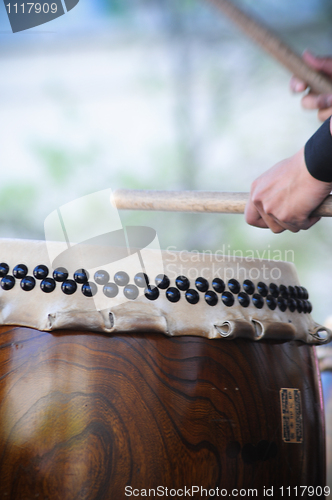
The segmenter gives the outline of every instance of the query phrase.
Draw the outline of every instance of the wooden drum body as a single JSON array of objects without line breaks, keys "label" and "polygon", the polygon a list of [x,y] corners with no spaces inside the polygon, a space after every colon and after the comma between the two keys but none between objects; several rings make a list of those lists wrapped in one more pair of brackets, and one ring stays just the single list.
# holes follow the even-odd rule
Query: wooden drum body
[{"label": "wooden drum body", "polygon": [[[314,348],[295,341],[282,343],[271,342],[257,343],[240,339],[230,342],[194,337],[167,338],[161,334],[142,333],[118,335],[110,338],[102,335],[61,332],[53,334],[22,328],[1,327],[0,343],[0,498],[20,500],[38,498],[53,500],[62,499],[126,499],[125,492],[160,487],[172,489],[197,486],[207,489],[257,489],[261,499],[264,487],[279,491],[279,486],[324,485],[325,477],[323,412]],[[302,442],[294,443],[284,441],[280,400],[280,388],[295,388],[301,392],[303,433]],[[203,498],[199,491],[192,498]]]},{"label": "wooden drum body", "polygon": [[[318,488],[325,486],[325,460],[324,421],[319,373],[313,344],[325,333],[311,318],[305,298],[298,299],[297,310],[291,311],[293,302],[282,312],[284,302],[278,299],[278,307],[270,310],[268,298],[261,294],[263,305],[257,308],[252,291],[249,305],[241,305],[242,296],[226,283],[227,296],[218,295],[218,304],[210,304],[212,296],[202,292],[196,305],[189,302],[185,291],[176,303],[168,300],[166,290],[161,288],[159,299],[152,301],[141,295],[135,302],[118,304],[106,313],[93,311],[91,300],[80,293],[67,298],[59,310],[59,301],[63,299],[58,284],[53,295],[57,307],[52,309],[51,293],[43,294],[39,287],[27,292],[16,286],[1,294],[2,310],[0,340],[0,499],[21,500],[114,500],[131,497],[215,498],[223,496],[250,496],[248,490],[258,490],[250,495],[262,499],[273,487],[273,498],[282,498],[280,488],[307,486]],[[286,276],[290,287],[298,286],[291,267],[276,284],[281,289]],[[8,252],[10,269],[21,257]],[[238,295],[233,307],[225,305],[231,294]],[[18,326],[10,326],[16,311],[19,319]],[[76,330],[56,329],[67,323]],[[40,331],[42,322],[52,331]],[[212,290],[213,276],[207,276]],[[201,287],[194,279],[190,286]],[[177,283],[170,280],[168,290]],[[255,292],[261,288],[254,282]]]}]

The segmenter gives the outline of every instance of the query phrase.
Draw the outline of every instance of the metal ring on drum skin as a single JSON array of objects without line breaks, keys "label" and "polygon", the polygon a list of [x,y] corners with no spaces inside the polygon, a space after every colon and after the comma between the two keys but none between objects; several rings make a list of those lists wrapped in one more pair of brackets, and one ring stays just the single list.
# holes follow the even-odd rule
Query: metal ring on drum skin
[{"label": "metal ring on drum skin", "polygon": [[221,337],[225,338],[230,337],[233,331],[233,328],[230,321],[226,321],[220,325],[214,325]]},{"label": "metal ring on drum skin", "polygon": [[[261,341],[263,339],[271,340],[283,338],[283,340],[293,340],[296,334],[293,325],[281,322],[277,323],[266,320],[259,320],[255,318],[250,318],[250,321],[238,318],[239,319],[229,320],[225,321],[219,325],[214,325],[220,336],[229,339],[234,339],[240,337],[249,339],[255,342]],[[282,336],[280,335],[280,331],[282,331]],[[321,331],[324,328],[320,327]]]},{"label": "metal ring on drum skin", "polygon": [[252,319],[251,322],[253,325],[255,333],[255,337],[254,340],[257,341],[263,338],[265,333],[265,328],[263,324],[263,323],[258,320],[254,319]]},{"label": "metal ring on drum skin", "polygon": [[217,331],[222,338],[229,339],[233,339],[237,337],[240,330],[241,332],[241,337],[251,339],[256,341],[255,335],[255,331],[254,327],[250,322],[240,319],[236,319],[234,320],[227,320],[221,323],[220,325],[216,324],[214,326]]},{"label": "metal ring on drum skin", "polygon": [[319,326],[312,332],[309,333],[316,339],[322,342],[326,341],[329,335],[328,331],[323,327]]},{"label": "metal ring on drum skin", "polygon": [[318,340],[323,341],[327,340],[328,336],[328,332],[324,329],[320,329],[322,330],[318,330],[315,336]]}]

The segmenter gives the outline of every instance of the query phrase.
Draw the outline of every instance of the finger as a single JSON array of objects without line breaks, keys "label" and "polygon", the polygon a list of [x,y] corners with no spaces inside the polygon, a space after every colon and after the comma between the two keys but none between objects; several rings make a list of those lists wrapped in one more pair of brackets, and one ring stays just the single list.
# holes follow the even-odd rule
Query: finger
[{"label": "finger", "polygon": [[254,204],[256,209],[266,225],[268,227],[276,234],[283,232],[286,228],[283,227],[275,217],[271,214],[266,213],[261,202],[257,201]]},{"label": "finger", "polygon": [[245,219],[248,224],[256,227],[263,228],[268,228],[264,221],[255,207],[251,200],[250,199],[246,206],[245,211]]},{"label": "finger", "polygon": [[273,233],[278,234],[279,234],[285,231],[287,228],[282,226],[279,222],[278,220],[271,216],[264,213],[262,217],[264,221],[268,226]]},{"label": "finger", "polygon": [[258,227],[265,228],[269,228],[275,233],[280,233],[284,231],[284,228],[279,225],[273,218],[273,217],[267,214],[264,209],[261,200],[255,195],[255,191],[252,191],[250,199],[246,206],[245,213],[246,220],[248,224]]},{"label": "finger", "polygon": [[332,106],[332,94],[320,94],[318,95],[311,92],[310,92],[302,98],[301,102],[302,106],[306,109],[326,109]]},{"label": "finger", "polygon": [[264,221],[261,217],[259,220],[258,218],[255,222],[251,222],[253,223],[247,221],[248,224],[255,227],[265,229],[269,229],[269,227]]},{"label": "finger", "polygon": [[318,57],[313,55],[310,51],[306,50],[305,50],[302,56],[305,62],[313,68],[319,71],[321,71],[325,73],[330,76],[332,76],[332,58],[330,57]]},{"label": "finger", "polygon": [[320,217],[309,217],[304,220],[300,220],[292,222],[288,222],[279,220],[275,218],[276,222],[285,229],[295,233],[299,232],[301,230],[307,230],[320,220]]},{"label": "finger", "polygon": [[298,93],[305,91],[308,86],[304,81],[295,76],[293,76],[290,81],[290,87],[293,92]]},{"label": "finger", "polygon": [[302,225],[301,229],[306,230],[310,228],[315,224],[322,218],[320,217],[310,217],[303,223],[303,227]]},{"label": "finger", "polygon": [[296,224],[286,223],[277,219],[275,219],[278,224],[285,230],[287,230],[293,233],[295,233],[299,232],[301,228],[297,225]]},{"label": "finger", "polygon": [[308,229],[310,228],[315,224],[322,218],[320,217],[309,217],[308,220],[308,224],[306,228],[304,229]]},{"label": "finger", "polygon": [[318,119],[322,122],[323,122],[329,118],[332,114],[332,107],[329,107],[329,108],[321,110],[318,111]]},{"label": "finger", "polygon": [[301,99],[301,104],[303,108],[311,110],[318,109],[317,102],[317,94],[314,94],[310,92]]}]

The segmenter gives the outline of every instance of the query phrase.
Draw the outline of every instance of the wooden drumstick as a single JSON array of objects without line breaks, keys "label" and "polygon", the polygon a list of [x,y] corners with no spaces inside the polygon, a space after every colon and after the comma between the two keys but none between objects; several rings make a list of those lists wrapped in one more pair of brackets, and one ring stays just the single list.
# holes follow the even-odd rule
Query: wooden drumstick
[{"label": "wooden drumstick", "polygon": [[292,73],[306,82],[310,86],[311,90],[317,93],[332,93],[332,81],[322,74],[316,71],[306,64],[300,56],[294,52],[291,48],[278,38],[271,30],[236,6],[230,0],[208,0],[212,3],[228,17],[247,35],[252,39],[267,52],[280,62],[283,66],[289,69]]},{"label": "wooden drumstick", "polygon": [[[141,210],[162,211],[181,212],[204,213],[218,213],[243,214],[249,197],[249,193],[239,193],[210,191],[170,191],[134,190],[118,189],[113,194],[113,202],[118,209],[123,210]],[[314,211],[312,215],[324,217],[332,217],[332,195],[329,195],[318,208]]]}]

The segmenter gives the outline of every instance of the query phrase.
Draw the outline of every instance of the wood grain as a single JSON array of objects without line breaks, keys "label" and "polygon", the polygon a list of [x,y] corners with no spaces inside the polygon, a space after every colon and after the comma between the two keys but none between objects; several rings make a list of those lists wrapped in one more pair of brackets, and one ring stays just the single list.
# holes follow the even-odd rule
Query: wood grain
[{"label": "wood grain", "polygon": [[[203,191],[168,191],[138,190],[118,189],[113,194],[113,204],[120,210],[143,210],[166,211],[201,213],[218,213],[243,214],[247,203],[249,199],[249,193],[233,192]],[[332,195],[329,195],[318,208],[311,215],[328,217],[332,217]]]},{"label": "wood grain", "polygon": [[[161,486],[172,488],[197,485],[207,488],[257,488],[261,499],[263,486],[325,485],[324,438],[323,415],[320,403],[317,373],[313,348],[297,342],[285,343],[211,340],[197,337],[170,338],[159,334],[134,333],[109,337],[98,334],[73,332],[45,333],[25,328],[0,327],[0,498],[14,500],[75,500],[125,500],[125,485],[140,489]],[[302,396],[304,440],[302,444],[286,444],[282,439],[279,391],[282,387],[299,388]],[[199,493],[190,498],[203,498]]]}]

